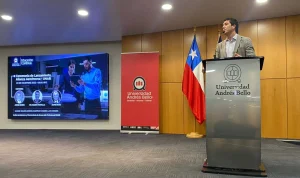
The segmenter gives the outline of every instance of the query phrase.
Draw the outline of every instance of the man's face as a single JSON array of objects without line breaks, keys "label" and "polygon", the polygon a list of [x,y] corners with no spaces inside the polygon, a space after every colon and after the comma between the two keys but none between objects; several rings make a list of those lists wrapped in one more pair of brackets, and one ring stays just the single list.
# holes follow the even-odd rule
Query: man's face
[{"label": "man's face", "polygon": [[229,34],[233,32],[234,30],[235,32],[235,25],[232,26],[229,20],[227,20],[223,22],[223,28],[222,26],[223,30],[224,35],[225,34]]},{"label": "man's face", "polygon": [[91,64],[88,60],[84,60],[83,64],[85,69],[85,70],[89,71],[91,68]]},{"label": "man's face", "polygon": [[38,99],[39,99],[40,93],[39,92],[35,92],[35,98]]}]

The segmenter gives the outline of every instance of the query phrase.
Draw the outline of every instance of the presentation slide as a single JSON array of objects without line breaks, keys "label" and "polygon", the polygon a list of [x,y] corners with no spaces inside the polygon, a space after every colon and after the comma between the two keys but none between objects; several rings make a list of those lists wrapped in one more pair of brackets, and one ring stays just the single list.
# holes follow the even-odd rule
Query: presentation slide
[{"label": "presentation slide", "polygon": [[92,54],[76,54],[54,55],[30,56],[8,56],[8,118],[11,119],[52,120],[109,120],[109,54],[105,53],[94,53]]}]

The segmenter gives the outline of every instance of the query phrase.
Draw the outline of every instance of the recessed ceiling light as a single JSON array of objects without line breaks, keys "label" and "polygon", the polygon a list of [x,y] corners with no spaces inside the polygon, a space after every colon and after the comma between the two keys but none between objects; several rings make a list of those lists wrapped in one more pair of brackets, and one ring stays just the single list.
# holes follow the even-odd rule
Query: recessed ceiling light
[{"label": "recessed ceiling light", "polygon": [[162,4],[162,9],[165,10],[171,10],[172,9],[172,5],[168,4],[164,4],[163,6]]},{"label": "recessed ceiling light", "polygon": [[12,16],[6,15],[1,15],[1,18],[4,20],[8,21],[12,20]]},{"label": "recessed ceiling light", "polygon": [[264,3],[268,1],[269,0],[256,0],[257,3]]},{"label": "recessed ceiling light", "polygon": [[82,10],[78,10],[78,14],[81,16],[88,16],[89,12],[88,14],[88,11],[84,10],[80,9]]}]

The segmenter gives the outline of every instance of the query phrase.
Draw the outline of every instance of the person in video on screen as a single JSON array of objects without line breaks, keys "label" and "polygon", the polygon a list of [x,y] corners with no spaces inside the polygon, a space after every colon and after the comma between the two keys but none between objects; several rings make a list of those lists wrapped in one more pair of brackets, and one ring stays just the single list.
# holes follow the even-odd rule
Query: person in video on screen
[{"label": "person in video on screen", "polygon": [[73,88],[79,93],[84,93],[85,105],[85,109],[86,113],[91,114],[97,114],[99,119],[101,116],[101,111],[100,94],[102,81],[102,77],[101,70],[93,66],[91,58],[85,58],[83,62],[83,64],[85,71],[78,82],[79,86],[75,85],[72,81],[70,83]]},{"label": "person in video on screen", "polygon": [[75,75],[76,63],[74,60],[69,60],[68,64],[68,68],[65,70],[63,70],[62,74],[60,76],[59,85],[56,87],[63,93],[67,93],[73,95],[76,99],[76,103],[79,110],[80,108],[80,94],[72,87],[70,83],[72,74],[73,75]]},{"label": "person in video on screen", "polygon": [[226,39],[221,42],[217,44],[215,54],[216,54],[216,58],[221,58],[221,59],[225,58],[234,57],[251,57],[256,56],[254,48],[251,39],[248,37],[242,36],[238,34],[239,24],[237,20],[233,18],[226,18],[223,22],[223,28],[222,26],[223,33],[226,37]]},{"label": "person in video on screen", "polygon": [[18,91],[15,93],[15,98],[14,96],[16,103],[18,103],[19,104],[23,102],[24,100],[24,94],[22,92]]},{"label": "person in video on screen", "polygon": [[37,104],[41,102],[42,100],[42,95],[40,91],[38,90],[36,90],[33,95],[33,102]]},{"label": "person in video on screen", "polygon": [[61,99],[61,98],[60,94],[58,90],[54,90],[52,93],[52,97],[51,95],[53,103],[56,104],[60,103]]}]

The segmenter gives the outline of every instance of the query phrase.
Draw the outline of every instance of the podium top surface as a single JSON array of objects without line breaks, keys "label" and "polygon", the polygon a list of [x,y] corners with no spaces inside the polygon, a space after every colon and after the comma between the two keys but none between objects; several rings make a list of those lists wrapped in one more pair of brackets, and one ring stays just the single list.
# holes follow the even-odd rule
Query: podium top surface
[{"label": "podium top surface", "polygon": [[206,62],[213,61],[217,61],[232,60],[246,60],[251,59],[255,60],[259,59],[260,61],[260,70],[264,69],[263,68],[264,60],[264,56],[255,56],[253,57],[238,57],[222,58],[223,59],[219,58],[215,58],[202,60],[204,69],[206,69]]}]

